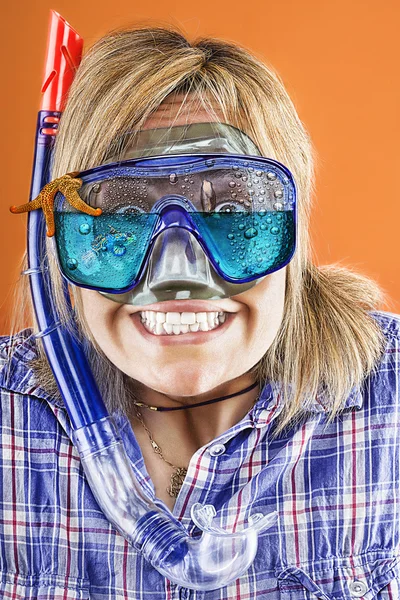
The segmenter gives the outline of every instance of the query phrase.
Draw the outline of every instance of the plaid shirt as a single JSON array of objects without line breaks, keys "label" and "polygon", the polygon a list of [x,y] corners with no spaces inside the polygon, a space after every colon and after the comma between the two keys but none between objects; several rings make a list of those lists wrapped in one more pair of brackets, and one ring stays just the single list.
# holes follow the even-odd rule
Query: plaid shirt
[{"label": "plaid shirt", "polygon": [[[134,550],[105,518],[88,486],[77,452],[71,442],[71,424],[59,398],[53,398],[37,383],[28,362],[36,353],[30,330],[19,332],[18,345],[7,362],[8,337],[0,338],[3,368],[0,375],[1,397],[0,428],[0,597],[5,599],[66,600],[78,599],[185,600],[281,600],[324,599],[400,600],[400,316],[378,311],[371,313],[384,329],[388,346],[378,369],[365,380],[362,388],[353,389],[342,412],[328,428],[322,403],[316,399],[302,422],[273,441],[269,439],[282,405],[278,386],[266,384],[258,402],[240,422],[194,453],[173,512],[192,536],[200,533],[190,518],[190,507],[196,502],[214,504],[221,527],[241,529],[251,513],[278,510],[280,520],[260,536],[258,552],[252,565],[240,579],[221,589],[207,592],[193,591],[168,581]],[[145,493],[154,499],[154,489],[128,421],[122,414],[115,414],[132,466]]]}]

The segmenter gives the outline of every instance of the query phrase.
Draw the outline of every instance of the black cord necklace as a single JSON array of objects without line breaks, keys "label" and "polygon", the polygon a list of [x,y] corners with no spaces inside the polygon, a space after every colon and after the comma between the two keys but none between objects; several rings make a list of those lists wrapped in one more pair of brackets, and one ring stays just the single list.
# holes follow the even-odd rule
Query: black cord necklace
[{"label": "black cord necklace", "polygon": [[158,407],[149,405],[139,402],[134,401],[134,405],[146,408],[153,411],[174,411],[184,409],[188,409],[206,405],[221,401],[236,396],[243,394],[253,389],[260,384],[256,381],[255,383],[236,393],[201,402],[196,404],[184,406],[174,407]]}]

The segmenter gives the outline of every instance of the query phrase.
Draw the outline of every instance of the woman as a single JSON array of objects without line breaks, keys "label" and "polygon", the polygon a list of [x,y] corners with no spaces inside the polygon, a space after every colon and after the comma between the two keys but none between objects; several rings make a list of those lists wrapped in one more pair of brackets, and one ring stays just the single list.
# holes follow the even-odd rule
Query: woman
[{"label": "woman", "polygon": [[[155,265],[168,264],[158,281],[150,261],[145,281],[123,296],[71,284],[74,318],[86,345],[86,352],[107,407],[119,418],[125,445],[144,491],[162,500],[192,535],[197,533],[189,511],[195,501],[215,505],[222,528],[241,527],[249,512],[278,510],[279,522],[260,539],[256,558],[246,574],[222,589],[204,592],[187,589],[164,578],[118,535],[96,506],[70,440],[70,427],[42,348],[26,330],[4,341],[3,442],[13,430],[10,459],[4,458],[4,473],[3,506],[13,514],[5,518],[2,546],[3,592],[24,597],[105,598],[217,598],[400,597],[399,504],[400,491],[398,366],[392,356],[399,338],[399,317],[375,310],[384,297],[375,283],[342,267],[316,267],[311,263],[308,227],[313,187],[312,145],[279,78],[268,68],[240,47],[215,40],[200,40],[192,45],[178,33],[159,28],[113,32],[97,42],[84,57],[73,84],[57,138],[52,178],[148,153],[149,147],[136,141],[148,131],[163,130],[169,144],[177,128],[186,127],[182,152],[198,152],[207,135],[194,141],[187,133],[194,124],[228,124],[265,156],[288,168],[297,186],[297,249],[290,261],[275,271],[217,297],[196,295],[197,274],[181,278],[193,254],[201,255],[191,235],[167,230],[159,238]],[[61,274],[49,248],[49,259],[58,308],[66,324],[71,322],[61,291]],[[212,206],[218,196],[206,178],[201,189],[203,205]],[[31,459],[33,450],[45,453],[47,464]],[[93,249],[95,259],[107,243],[105,235]],[[231,144],[233,129],[221,141]]]}]

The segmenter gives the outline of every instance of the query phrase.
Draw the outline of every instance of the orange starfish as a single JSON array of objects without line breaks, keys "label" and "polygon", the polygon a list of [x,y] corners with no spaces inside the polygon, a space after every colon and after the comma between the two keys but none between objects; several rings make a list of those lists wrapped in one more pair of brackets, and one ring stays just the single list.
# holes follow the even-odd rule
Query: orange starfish
[{"label": "orange starfish", "polygon": [[101,208],[93,208],[86,204],[80,197],[77,191],[82,185],[82,180],[77,178],[78,172],[71,172],[46,184],[36,198],[25,204],[18,206],[11,206],[10,211],[14,214],[26,212],[42,208],[45,217],[47,228],[47,236],[52,237],[55,233],[54,210],[54,199],[57,192],[60,191],[69,203],[72,206],[78,210],[92,216],[98,216],[103,213]]}]

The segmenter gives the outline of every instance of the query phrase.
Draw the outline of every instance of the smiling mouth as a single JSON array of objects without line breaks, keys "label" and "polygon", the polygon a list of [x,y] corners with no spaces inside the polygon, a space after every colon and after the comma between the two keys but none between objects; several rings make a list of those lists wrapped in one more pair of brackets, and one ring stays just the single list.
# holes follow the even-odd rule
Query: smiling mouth
[{"label": "smiling mouth", "polygon": [[140,321],[148,332],[156,336],[179,335],[183,335],[188,333],[205,332],[216,329],[224,323],[226,318],[226,313],[222,311],[196,312],[180,312],[140,311]]}]

